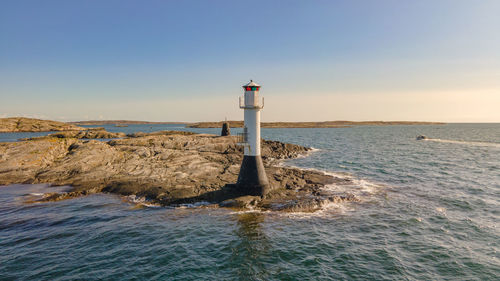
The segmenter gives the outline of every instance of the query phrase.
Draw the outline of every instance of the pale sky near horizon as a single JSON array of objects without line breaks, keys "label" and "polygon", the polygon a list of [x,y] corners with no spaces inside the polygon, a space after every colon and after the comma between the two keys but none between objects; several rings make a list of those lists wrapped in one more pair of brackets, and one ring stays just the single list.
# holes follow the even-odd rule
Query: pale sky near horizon
[{"label": "pale sky near horizon", "polygon": [[305,1],[301,0],[278,1],[194,0],[181,1],[97,0],[82,1],[48,0],[5,0],[0,2],[0,117],[23,116],[64,121],[111,119],[162,121],[194,121],[241,120],[244,114],[238,107],[238,96],[243,94],[242,85],[253,79],[263,86],[261,92],[266,101],[262,116],[263,121],[388,120],[463,122],[500,122],[500,0],[428,0],[414,1],[384,0]]}]

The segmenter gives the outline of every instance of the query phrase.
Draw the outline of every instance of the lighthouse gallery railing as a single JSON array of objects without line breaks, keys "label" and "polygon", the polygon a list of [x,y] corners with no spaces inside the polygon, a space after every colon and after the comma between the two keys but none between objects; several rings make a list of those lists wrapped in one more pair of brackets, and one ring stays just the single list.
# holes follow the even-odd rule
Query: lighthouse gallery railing
[{"label": "lighthouse gallery railing", "polygon": [[253,104],[255,105],[249,106],[245,106],[244,102],[244,98],[245,97],[241,96],[239,98],[239,107],[242,109],[262,109],[264,106],[264,97],[261,97],[261,102],[260,105],[257,99],[257,102]]},{"label": "lighthouse gallery railing", "polygon": [[248,144],[248,132],[247,127],[244,127],[242,133],[238,133],[237,136],[237,142],[239,145],[243,145]]}]

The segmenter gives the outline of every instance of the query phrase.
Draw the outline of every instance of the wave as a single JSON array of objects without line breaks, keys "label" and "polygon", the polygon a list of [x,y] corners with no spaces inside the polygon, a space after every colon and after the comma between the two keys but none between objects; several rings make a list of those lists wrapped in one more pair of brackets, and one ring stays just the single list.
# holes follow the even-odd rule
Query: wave
[{"label": "wave", "polygon": [[340,179],[345,180],[340,183],[335,183],[326,185],[323,189],[330,191],[345,191],[356,196],[364,194],[374,194],[379,193],[383,190],[388,187],[387,185],[380,183],[370,181],[366,179],[362,179],[358,178],[351,173],[347,172],[337,172],[329,171],[313,168],[308,168],[292,165],[285,161],[280,161],[277,166],[294,168],[307,171],[312,171],[317,172],[334,177]]},{"label": "wave", "polygon": [[315,217],[321,217],[335,215],[341,215],[352,211],[356,208],[352,203],[356,202],[360,203],[378,200],[381,194],[384,195],[390,186],[380,183],[357,177],[351,173],[347,172],[336,172],[318,169],[316,168],[305,168],[292,165],[285,161],[280,161],[277,166],[294,168],[307,171],[312,171],[331,176],[339,180],[331,184],[325,185],[322,189],[323,192],[333,195],[346,196],[352,196],[356,200],[352,200],[340,202],[329,202],[321,206],[321,208],[313,212],[303,212],[299,211],[295,212],[273,212],[280,216],[284,216],[292,218],[305,219]]},{"label": "wave", "polygon": [[[321,151],[322,150],[317,148],[311,147],[309,147],[309,150],[303,153],[297,155],[296,157],[292,158],[293,159],[297,159],[306,158],[312,155],[313,154]],[[285,159],[288,160],[292,160],[290,159]]]},{"label": "wave", "polygon": [[197,208],[209,206],[214,204],[206,201],[199,201],[201,202],[187,203],[179,204],[179,205],[175,207],[178,208],[182,209],[189,208]]},{"label": "wave", "polygon": [[232,211],[228,214],[235,215],[240,215],[252,213],[263,214],[273,217],[283,217],[295,219],[301,219],[318,218],[330,216],[334,213],[335,214],[344,214],[355,209],[349,206],[351,205],[340,203],[328,202],[330,203],[325,204],[319,209],[312,212],[300,211],[291,211],[269,210],[253,209]]},{"label": "wave", "polygon": [[274,212],[278,216],[296,219],[308,219],[312,218],[331,217],[332,214],[337,215],[342,215],[354,210],[351,204],[341,203],[329,202],[321,207],[320,209],[313,212],[302,212],[298,211],[294,212],[282,212],[278,211]]},{"label": "wave", "polygon": [[372,194],[378,193],[380,188],[388,187],[383,184],[370,181],[365,179],[361,179],[357,178],[352,174],[348,172],[335,172],[329,171],[313,168],[307,168],[291,165],[287,163],[282,162],[278,165],[282,167],[287,167],[294,168],[306,171],[312,171],[317,172],[337,178],[345,180],[345,182],[340,183],[328,184],[323,188],[329,189],[336,188],[340,186],[358,187],[359,190]]},{"label": "wave", "polygon": [[29,193],[29,195],[34,196],[44,196],[44,193]]},{"label": "wave", "polygon": [[357,202],[362,203],[376,201],[380,199],[380,196],[385,196],[387,191],[387,190],[391,188],[387,185],[380,183],[358,178],[351,176],[344,176],[339,178],[344,180],[323,186],[322,190],[328,193],[336,195],[343,195],[352,196]]},{"label": "wave", "polygon": [[321,151],[321,149],[313,147],[310,147],[310,151],[311,153]]},{"label": "wave", "polygon": [[153,203],[148,200],[144,197],[142,197],[134,195],[130,195],[125,197],[126,201],[136,204],[139,206],[141,206],[151,208],[158,208],[162,206],[159,204]]},{"label": "wave", "polygon": [[466,145],[477,146],[496,147],[500,147],[500,143],[490,142],[478,142],[470,141],[450,140],[444,139],[430,138],[426,138],[425,141],[429,141],[445,143],[449,143]]},{"label": "wave", "polygon": [[184,203],[175,205],[167,206],[163,206],[160,204],[147,199],[144,197],[134,195],[124,196],[125,201],[135,204],[136,204],[137,207],[158,208],[177,209],[192,209],[196,208],[209,207],[213,205],[214,204],[206,201],[203,201],[191,203]]}]

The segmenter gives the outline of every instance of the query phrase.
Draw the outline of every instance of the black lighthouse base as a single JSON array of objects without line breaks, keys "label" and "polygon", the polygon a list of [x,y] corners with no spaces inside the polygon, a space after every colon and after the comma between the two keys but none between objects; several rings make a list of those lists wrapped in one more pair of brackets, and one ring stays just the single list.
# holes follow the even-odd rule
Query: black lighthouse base
[{"label": "black lighthouse base", "polygon": [[269,183],[264,167],[261,156],[249,156],[245,155],[242,162],[236,186],[238,190],[241,194],[259,196],[263,196],[269,191],[270,187]]}]

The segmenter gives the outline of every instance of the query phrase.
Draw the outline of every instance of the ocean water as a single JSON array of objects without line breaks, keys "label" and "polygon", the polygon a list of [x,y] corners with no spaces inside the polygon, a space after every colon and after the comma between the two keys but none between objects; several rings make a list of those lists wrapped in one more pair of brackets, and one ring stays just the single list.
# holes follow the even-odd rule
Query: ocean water
[{"label": "ocean water", "polygon": [[[163,208],[141,207],[118,196],[101,194],[58,202],[30,204],[25,202],[48,191],[63,190],[67,187],[49,187],[45,185],[13,185],[0,188],[0,280],[140,280],[144,279],[167,280],[491,280],[500,280],[500,124],[450,124],[441,126],[373,126],[327,129],[262,129],[263,138],[310,146],[317,149],[307,157],[287,161],[282,164],[318,170],[353,179],[353,184],[348,186],[327,186],[333,191],[354,193],[361,202],[333,204],[316,213],[242,212],[202,207]],[[218,133],[220,129],[188,129],[178,125],[137,125],[124,128],[108,126],[107,130],[127,132],[170,129],[187,130],[208,133]],[[414,137],[421,134],[428,136],[430,140],[418,141]]]}]

